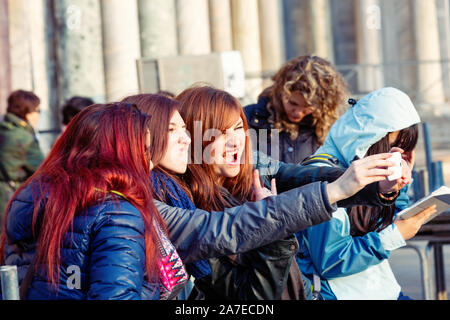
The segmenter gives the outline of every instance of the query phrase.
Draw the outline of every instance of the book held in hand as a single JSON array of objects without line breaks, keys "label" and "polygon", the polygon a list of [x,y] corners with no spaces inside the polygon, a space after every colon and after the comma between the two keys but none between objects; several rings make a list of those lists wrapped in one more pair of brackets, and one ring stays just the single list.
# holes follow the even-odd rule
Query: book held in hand
[{"label": "book held in hand", "polygon": [[409,207],[405,209],[398,213],[397,217],[400,219],[406,219],[416,215],[425,209],[433,205],[436,205],[436,213],[431,216],[425,223],[430,221],[440,214],[450,209],[450,188],[443,186],[433,192],[429,195],[419,200]]}]

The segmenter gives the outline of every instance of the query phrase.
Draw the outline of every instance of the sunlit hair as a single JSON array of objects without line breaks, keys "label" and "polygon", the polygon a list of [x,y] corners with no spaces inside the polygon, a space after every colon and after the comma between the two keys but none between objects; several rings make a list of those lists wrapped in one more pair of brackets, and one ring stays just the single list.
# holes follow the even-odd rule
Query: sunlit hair
[{"label": "sunlit hair", "polygon": [[281,69],[272,77],[274,84],[262,92],[260,97],[269,97],[269,102],[267,108],[271,115],[268,120],[273,123],[275,128],[288,132],[293,140],[298,136],[299,125],[290,122],[284,110],[282,101],[283,93],[289,97],[294,92],[300,92],[309,106],[313,107],[313,113],[304,118],[310,117],[311,124],[314,126],[316,139],[319,144],[323,144],[325,138],[332,124],[336,121],[343,109],[348,94],[348,86],[343,77],[330,62],[322,58],[315,56],[307,55],[295,58],[285,63]]},{"label": "sunlit hair", "polygon": [[[392,223],[395,212],[395,205],[381,208],[377,207],[356,206],[352,208],[349,214],[351,229],[352,236],[362,236],[371,231],[379,231],[385,228]],[[402,148],[405,152],[407,154],[412,152],[416,146],[418,139],[418,125],[416,124],[400,131],[396,139],[392,145],[389,142],[389,135],[387,135],[369,148],[366,154],[368,156],[376,154],[389,152],[392,147],[397,147]]]},{"label": "sunlit hair", "polygon": [[[157,175],[161,173],[170,177],[178,183],[178,184],[192,200],[192,196],[189,189],[184,184],[179,176],[169,171],[160,165],[160,162],[170,146],[168,145],[169,135],[169,126],[170,120],[174,114],[179,108],[179,102],[168,96],[159,93],[157,94],[141,94],[127,97],[121,102],[133,103],[142,112],[146,114],[152,115],[149,125],[151,136],[151,141],[150,152],[152,155],[152,161],[154,166],[153,170],[153,174]],[[158,200],[165,201],[166,194],[169,190],[169,188],[165,188],[163,179],[162,178],[160,189],[155,191],[155,196]],[[173,197],[176,195],[170,195]]]},{"label": "sunlit hair", "polygon": [[[220,130],[224,134],[240,117],[243,121],[244,129],[247,133],[248,127],[243,109],[239,101],[229,93],[209,86],[196,86],[185,90],[175,98],[180,102],[180,113],[186,123],[187,128],[191,135],[192,140],[201,139],[203,149],[213,141],[204,141],[203,137],[204,133],[211,129],[215,129]],[[252,184],[252,171],[253,167],[250,162],[251,156],[250,138],[246,134],[244,154],[245,159],[241,159],[240,172],[235,178],[217,178],[214,172],[214,164],[208,164],[203,161],[199,165],[194,160],[195,152],[191,152],[191,164],[188,164],[188,168],[184,178],[187,184],[190,188],[197,207],[206,210],[222,210],[226,207],[233,206],[227,198],[232,197],[237,201],[242,203],[250,200]],[[197,121],[201,121],[202,126],[200,137],[194,136],[194,126]],[[230,195],[223,195],[224,187]]]},{"label": "sunlit hair", "polygon": [[166,230],[164,223],[154,206],[151,188],[148,182],[150,171],[150,156],[146,144],[146,135],[149,124],[149,117],[140,112],[134,105],[122,103],[99,105],[89,106],[78,113],[52,148],[49,155],[34,174],[16,191],[13,198],[29,185],[37,191],[34,207],[32,229],[37,242],[37,259],[36,266],[44,266],[44,272],[52,284],[56,286],[60,273],[62,243],[68,231],[73,230],[74,217],[84,214],[85,210],[106,200],[112,189],[125,195],[127,200],[139,210],[144,221],[145,235],[146,270],[149,278],[158,277],[158,261],[160,254],[157,249],[158,237],[154,227],[156,221]]}]

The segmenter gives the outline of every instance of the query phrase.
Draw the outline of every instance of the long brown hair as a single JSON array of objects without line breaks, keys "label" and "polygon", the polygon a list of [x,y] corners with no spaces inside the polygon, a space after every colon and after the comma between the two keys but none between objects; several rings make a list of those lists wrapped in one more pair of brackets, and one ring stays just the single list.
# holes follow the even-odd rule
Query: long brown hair
[{"label": "long brown hair", "polygon": [[[152,116],[149,122],[149,127],[151,135],[151,141],[150,152],[152,155],[152,162],[155,165],[151,173],[157,175],[161,173],[173,179],[192,200],[192,195],[190,190],[182,180],[182,177],[169,171],[159,165],[160,162],[169,147],[168,142],[169,138],[169,126],[170,120],[176,111],[179,111],[180,106],[179,102],[164,94],[159,93],[157,94],[140,94],[124,98],[121,102],[133,103],[142,112]],[[171,189],[164,187],[164,180],[161,180],[158,190],[154,190],[154,196],[159,200],[165,202],[166,193]]]},{"label": "long brown hair", "polygon": [[[351,234],[354,236],[362,236],[371,231],[382,230],[392,223],[395,212],[395,206],[382,207],[384,208],[360,206],[354,207],[350,210],[349,216],[351,227]],[[400,131],[394,143],[390,144],[389,141],[389,134],[370,147],[366,154],[368,156],[380,153],[388,152],[393,147],[399,147],[403,149],[405,153],[409,153],[413,151],[417,143],[418,137],[418,125],[416,124]]]},{"label": "long brown hair", "polygon": [[270,87],[265,89],[260,96],[269,98],[267,109],[271,115],[268,120],[274,124],[275,128],[288,132],[293,140],[297,137],[299,128],[297,124],[291,123],[288,119],[283,106],[282,98],[284,94],[290,95],[294,92],[298,92],[302,94],[308,105],[314,107],[311,115],[310,115],[315,132],[316,139],[319,144],[323,144],[330,128],[337,119],[348,95],[348,85],[342,76],[331,63],[324,59],[316,56],[307,55],[295,58],[288,61],[283,66],[272,78],[274,84]]},{"label": "long brown hair", "polygon": [[[191,134],[192,140],[201,139],[203,151],[212,141],[203,141],[203,134],[210,129],[216,129],[224,132],[236,122],[240,117],[243,121],[244,129],[247,133],[248,127],[243,109],[239,101],[229,93],[209,86],[196,86],[185,90],[175,98],[180,102],[180,112],[186,123],[186,127]],[[184,177],[185,183],[190,187],[196,206],[207,211],[216,210],[222,210],[233,205],[229,200],[229,195],[240,203],[250,200],[252,185],[252,174],[250,137],[246,134],[244,154],[245,160],[241,163],[239,173],[236,177],[220,179],[216,182],[213,166],[202,161],[198,164],[195,158],[196,149],[191,154],[191,162]],[[201,121],[201,133],[196,132],[194,128],[197,121]],[[222,191],[230,193],[224,195]],[[194,134],[201,134],[195,137]]]},{"label": "long brown hair", "polygon": [[[74,218],[90,207],[104,201],[108,191],[114,190],[126,196],[127,200],[138,209],[142,216],[145,230],[144,236],[145,246],[145,264],[148,277],[151,279],[159,276],[158,261],[160,254],[156,244],[159,239],[153,223],[158,222],[165,230],[165,225],[153,202],[152,191],[148,183],[150,171],[150,156],[145,141],[148,128],[149,117],[140,112],[134,105],[122,103],[93,105],[84,109],[69,123],[67,128],[56,142],[47,158],[33,175],[17,190],[9,204],[8,209],[14,199],[26,186],[33,185],[34,190],[40,191],[35,199],[32,226],[37,243],[37,259],[36,266],[42,265],[50,283],[56,286],[60,271],[62,242],[67,232],[73,229]],[[40,209],[41,203],[45,205],[43,214]],[[7,239],[3,237],[2,248]],[[5,231],[7,218],[5,217]]]}]

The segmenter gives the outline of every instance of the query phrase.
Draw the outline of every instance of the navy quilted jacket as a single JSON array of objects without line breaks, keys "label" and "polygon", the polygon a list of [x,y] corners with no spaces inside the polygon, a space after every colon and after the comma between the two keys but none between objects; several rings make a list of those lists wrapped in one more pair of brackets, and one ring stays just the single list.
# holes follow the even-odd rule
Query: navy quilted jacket
[{"label": "navy quilted jacket", "polygon": [[[116,196],[112,196],[103,203],[88,209],[85,214],[79,215],[74,219],[73,230],[66,233],[63,242],[61,253],[61,262],[58,289],[50,288],[45,278],[39,275],[35,275],[28,291],[26,299],[159,299],[159,289],[153,284],[146,281],[143,273],[145,260],[144,231],[143,222],[140,212],[129,203]],[[22,191],[13,202],[8,215],[7,232],[10,242],[5,249],[6,265],[18,265],[19,283],[23,279],[35,251],[35,240],[31,231],[32,214],[33,208],[31,186]]]}]

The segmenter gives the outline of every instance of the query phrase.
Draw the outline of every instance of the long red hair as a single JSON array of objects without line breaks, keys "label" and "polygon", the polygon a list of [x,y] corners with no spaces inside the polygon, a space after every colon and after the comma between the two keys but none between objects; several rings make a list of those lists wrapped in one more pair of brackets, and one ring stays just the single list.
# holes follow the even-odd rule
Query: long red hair
[{"label": "long red hair", "polygon": [[[95,105],[85,108],[71,121],[62,135],[56,142],[48,156],[31,178],[26,181],[16,192],[13,198],[31,183],[39,187],[40,191],[35,200],[32,228],[40,227],[35,236],[37,240],[37,265],[45,265],[44,271],[52,284],[56,285],[59,274],[61,244],[66,233],[73,228],[74,216],[82,215],[84,210],[105,200],[107,193],[101,191],[117,191],[125,195],[126,199],[140,211],[144,222],[145,234],[146,269],[149,279],[157,277],[159,252],[156,245],[158,238],[154,225],[155,221],[165,226],[153,203],[152,191],[149,185],[150,165],[150,155],[145,142],[149,124],[149,117],[140,112],[133,104],[116,103],[115,104]],[[39,214],[41,204],[45,204],[43,213]]]},{"label": "long red hair", "polygon": [[[210,129],[216,129],[224,132],[229,128],[240,118],[242,118],[244,129],[248,133],[248,126],[243,109],[239,101],[229,93],[209,86],[199,86],[189,88],[180,93],[176,98],[180,103],[180,113],[186,123],[186,126],[191,135],[192,141],[199,139],[202,141],[202,152],[211,141],[203,141],[203,135]],[[241,164],[239,174],[235,177],[216,180],[213,165],[208,164],[203,161],[196,158],[196,149],[191,154],[191,162],[184,177],[185,182],[190,188],[193,196],[194,202],[199,208],[209,211],[214,210],[223,210],[224,208],[234,206],[224,196],[219,187],[224,187],[236,200],[242,203],[250,200],[252,187],[252,174],[253,166],[250,161],[251,157],[251,151],[250,138],[246,134],[244,155],[245,159]],[[202,126],[200,136],[196,136],[195,124],[200,121]]]}]

